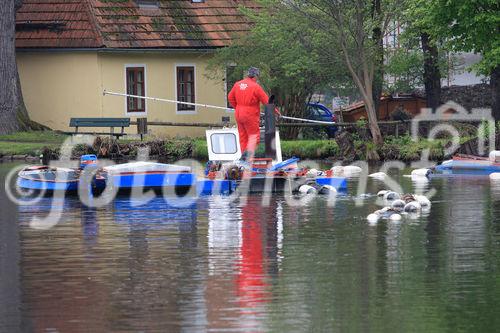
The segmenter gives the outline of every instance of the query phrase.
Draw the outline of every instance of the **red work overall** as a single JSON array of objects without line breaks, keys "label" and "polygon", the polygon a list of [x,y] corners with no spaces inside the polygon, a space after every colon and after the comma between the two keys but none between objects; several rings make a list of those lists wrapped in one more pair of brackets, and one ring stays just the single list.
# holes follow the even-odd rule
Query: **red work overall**
[{"label": "red work overall", "polygon": [[243,80],[236,82],[229,94],[228,98],[230,103],[235,109],[235,116],[238,128],[240,144],[242,152],[247,151],[254,152],[260,140],[259,119],[260,121],[260,103],[264,104],[268,103],[268,96],[254,78],[247,77]]}]

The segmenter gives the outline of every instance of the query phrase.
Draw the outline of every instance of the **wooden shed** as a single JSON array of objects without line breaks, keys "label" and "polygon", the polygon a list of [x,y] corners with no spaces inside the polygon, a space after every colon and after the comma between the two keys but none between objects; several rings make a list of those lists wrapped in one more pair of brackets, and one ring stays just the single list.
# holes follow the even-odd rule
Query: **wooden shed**
[{"label": "wooden shed", "polygon": [[[425,98],[411,94],[398,94],[396,95],[390,95],[382,96],[380,102],[377,114],[378,120],[390,120],[393,113],[396,109],[401,109],[410,115],[414,116],[420,113],[421,109],[427,107]],[[355,122],[361,119],[368,119],[364,102],[358,102],[348,106],[347,108],[341,110],[337,110],[336,113],[339,114],[339,118],[345,122]]]}]

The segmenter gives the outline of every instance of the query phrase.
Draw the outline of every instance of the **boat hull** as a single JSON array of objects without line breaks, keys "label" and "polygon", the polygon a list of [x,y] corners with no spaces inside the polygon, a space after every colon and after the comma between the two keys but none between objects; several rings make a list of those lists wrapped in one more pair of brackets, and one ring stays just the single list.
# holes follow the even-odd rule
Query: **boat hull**
[{"label": "boat hull", "polygon": [[78,170],[66,168],[51,168],[44,166],[36,166],[26,168],[19,173],[17,180],[17,186],[24,190],[45,192],[50,193],[56,191],[77,192],[79,187],[89,186],[93,192],[100,192],[105,186],[105,180],[103,177],[99,176],[94,177],[91,182],[84,182],[80,177],[80,173]]},{"label": "boat hull", "polygon": [[[244,180],[232,180],[199,178],[193,173],[177,167],[152,163],[135,163],[118,165],[97,174],[90,184],[93,193],[100,193],[107,187],[111,188],[119,193],[131,193],[135,188],[144,191],[152,189],[158,194],[169,195],[229,195],[237,190],[241,193],[268,193],[297,192],[301,185],[314,183],[321,186],[329,185],[335,188],[339,193],[347,190],[347,180],[343,177],[327,177],[309,178],[305,176],[281,176],[264,174],[256,175]],[[56,191],[77,192],[80,187],[89,185],[80,178],[80,171],[71,169],[50,169],[46,167],[33,167],[21,171],[18,178],[18,185],[21,189],[53,192]],[[138,171],[133,171],[134,167]]]},{"label": "boat hull", "polygon": [[472,159],[462,158],[455,158],[451,160],[446,161],[439,165],[435,167],[435,171],[439,173],[448,174],[477,174],[486,175],[497,172],[500,172],[500,164],[491,162],[490,160],[483,158],[476,158]]},{"label": "boat hull", "polygon": [[312,183],[319,185],[329,185],[335,188],[339,192],[347,192],[347,179],[343,177],[322,177],[313,179],[309,179],[304,177],[254,177],[247,180],[213,180],[205,179],[197,182],[198,190],[198,194],[202,195],[225,194],[231,194],[237,190],[243,193],[282,193],[289,192],[296,193],[301,185]]}]

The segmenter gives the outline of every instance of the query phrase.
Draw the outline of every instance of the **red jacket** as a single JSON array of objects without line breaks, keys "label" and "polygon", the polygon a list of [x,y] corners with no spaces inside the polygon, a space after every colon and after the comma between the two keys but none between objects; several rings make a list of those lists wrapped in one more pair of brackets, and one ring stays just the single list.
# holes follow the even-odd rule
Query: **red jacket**
[{"label": "red jacket", "polygon": [[260,104],[267,104],[269,98],[260,85],[253,79],[248,77],[235,83],[228,96],[229,102],[236,110],[235,114],[237,121],[240,119],[255,119],[260,117]]}]

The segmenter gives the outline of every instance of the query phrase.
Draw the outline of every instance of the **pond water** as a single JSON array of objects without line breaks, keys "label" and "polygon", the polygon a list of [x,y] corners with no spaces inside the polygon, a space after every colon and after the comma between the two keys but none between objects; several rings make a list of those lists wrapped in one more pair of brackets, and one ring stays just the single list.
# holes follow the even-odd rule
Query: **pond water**
[{"label": "pond water", "polygon": [[[302,206],[291,205],[284,195],[272,196],[266,205],[258,194],[234,201],[226,197],[204,197],[179,209],[160,197],[143,206],[135,207],[123,196],[103,208],[87,208],[74,197],[52,203],[48,197],[31,206],[16,206],[7,199],[3,184],[6,173],[13,165],[0,163],[0,332],[145,332],[210,331],[217,332],[318,331],[429,332],[446,331],[492,332],[500,326],[500,187],[492,186],[487,178],[468,178],[435,179],[423,188],[435,188],[431,212],[417,219],[397,222],[383,221],[371,226],[365,219],[368,214],[379,208],[375,194],[386,185],[371,179],[365,192],[373,195],[358,196],[356,180],[350,181],[349,193],[338,198],[333,208],[325,198],[318,197]],[[30,228],[32,217],[46,217],[52,205],[63,214],[60,222],[48,230]],[[406,171],[392,175],[407,192],[414,192],[415,184],[403,176]]]}]

